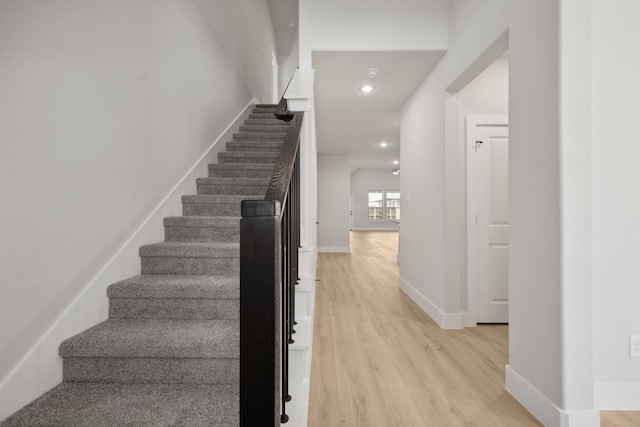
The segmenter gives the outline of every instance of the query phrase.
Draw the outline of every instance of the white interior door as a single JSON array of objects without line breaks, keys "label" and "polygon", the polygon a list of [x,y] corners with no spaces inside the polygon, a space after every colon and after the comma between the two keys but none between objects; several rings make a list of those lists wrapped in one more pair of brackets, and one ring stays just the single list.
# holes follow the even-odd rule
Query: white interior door
[{"label": "white interior door", "polygon": [[[468,145],[468,161],[473,163],[471,168],[473,184],[471,188],[469,200],[470,226],[470,245],[469,252],[470,260],[469,279],[471,288],[475,287],[476,323],[508,323],[508,260],[509,238],[508,193],[508,124],[484,123],[477,121],[467,130],[473,133]],[[473,304],[471,292],[469,292],[469,304]]]},{"label": "white interior door", "polygon": [[349,216],[350,215],[349,220],[350,218],[350,230],[353,230],[354,226],[354,194],[350,193]]}]

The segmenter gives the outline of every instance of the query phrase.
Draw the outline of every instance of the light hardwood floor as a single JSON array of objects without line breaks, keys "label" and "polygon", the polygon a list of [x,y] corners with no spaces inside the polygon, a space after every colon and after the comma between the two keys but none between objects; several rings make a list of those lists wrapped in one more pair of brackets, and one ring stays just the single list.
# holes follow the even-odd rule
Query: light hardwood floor
[{"label": "light hardwood floor", "polygon": [[[397,232],[353,232],[351,237],[352,254],[319,254],[317,273],[317,286],[308,427],[378,427],[538,426],[542,425],[510,395],[504,389],[504,368],[508,361],[508,327],[504,325],[487,325],[459,330],[443,330],[398,288]],[[640,426],[640,413],[607,412],[602,414],[602,425],[608,427]]]}]

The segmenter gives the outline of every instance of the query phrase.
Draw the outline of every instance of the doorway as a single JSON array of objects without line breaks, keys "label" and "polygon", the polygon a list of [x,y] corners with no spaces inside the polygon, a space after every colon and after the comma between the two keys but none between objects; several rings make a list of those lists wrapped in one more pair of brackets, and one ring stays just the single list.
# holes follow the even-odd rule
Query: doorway
[{"label": "doorway", "polygon": [[508,119],[504,116],[468,116],[466,126],[467,188],[467,261],[468,311],[475,323],[508,323],[508,251],[509,247],[508,234],[509,224],[508,209]]}]

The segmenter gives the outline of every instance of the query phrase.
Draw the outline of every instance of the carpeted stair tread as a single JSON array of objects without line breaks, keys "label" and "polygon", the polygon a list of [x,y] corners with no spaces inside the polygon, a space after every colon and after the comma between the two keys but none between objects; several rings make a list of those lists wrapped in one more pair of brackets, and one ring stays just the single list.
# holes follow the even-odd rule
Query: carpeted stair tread
[{"label": "carpeted stair tread", "polygon": [[279,153],[263,152],[220,152],[218,155],[218,159],[220,163],[247,163],[270,164],[275,165],[281,155]]},{"label": "carpeted stair tread", "polygon": [[212,320],[216,319],[233,320],[239,320],[239,299],[179,298],[111,298],[109,306],[109,318],[114,319],[172,319],[195,320]]},{"label": "carpeted stair tread", "polygon": [[222,163],[210,164],[208,168],[209,176],[212,177],[227,177],[231,178],[236,177],[250,177],[271,178],[275,166],[275,162],[271,163]]},{"label": "carpeted stair tread", "polygon": [[231,242],[239,240],[240,217],[180,216],[182,217],[168,217],[164,219],[165,235],[165,241],[177,241],[210,242],[216,241],[225,242]]},{"label": "carpeted stair tread", "polygon": [[193,358],[197,359],[218,358],[229,359],[239,357],[239,322],[234,320],[186,320],[164,319],[110,319],[62,342],[60,346],[60,355],[64,357],[137,358],[162,358],[166,359]]},{"label": "carpeted stair tread", "polygon": [[191,216],[239,216],[241,213],[241,200],[264,200],[264,194],[260,195],[201,195],[190,195],[182,196],[183,214]]},{"label": "carpeted stair tread", "polygon": [[287,133],[290,128],[288,124],[281,124],[286,122],[282,122],[278,125],[272,124],[256,124],[244,125],[239,128],[240,132],[255,133]]},{"label": "carpeted stair tread", "polygon": [[270,182],[270,178],[213,178],[209,177],[207,178],[198,178],[196,181],[198,194],[226,194],[230,195],[247,194],[265,193]]},{"label": "carpeted stair tread", "polygon": [[179,275],[232,275],[239,274],[240,263],[239,258],[239,242],[180,242],[166,241],[143,246],[140,248],[141,264],[141,274]]},{"label": "carpeted stair tread", "polygon": [[213,204],[217,203],[224,204],[236,204],[240,205],[243,200],[264,200],[264,194],[248,195],[200,195],[196,194],[194,195],[186,195],[182,196],[183,203],[200,203]]},{"label": "carpeted stair tread", "polygon": [[41,397],[0,424],[1,427],[51,427],[55,426],[94,427],[116,427],[128,426],[143,427],[172,426],[209,427],[226,427],[239,425],[239,391],[237,385],[159,384],[139,384],[63,383]]},{"label": "carpeted stair tread", "polygon": [[265,132],[243,133],[234,133],[232,139],[234,141],[270,141],[275,142],[282,141],[285,139],[287,132],[283,131],[284,132]]},{"label": "carpeted stair tread", "polygon": [[249,141],[244,142],[229,142],[225,145],[228,152],[248,151],[259,152],[269,151],[274,152],[280,152],[283,146],[283,142],[271,142]]},{"label": "carpeted stair tread", "polygon": [[164,217],[163,223],[165,227],[237,227],[241,217],[220,217],[176,216],[174,217]]},{"label": "carpeted stair tread", "polygon": [[253,109],[254,112],[269,112],[273,113],[277,107],[277,104],[256,104],[254,108]]},{"label": "carpeted stair tread", "polygon": [[239,258],[239,242],[161,242],[141,246],[139,251],[141,257],[170,257],[209,258]]},{"label": "carpeted stair tread", "polygon": [[239,276],[151,275],[141,275],[112,285],[106,290],[110,299],[109,308],[109,318],[116,319],[186,319],[195,320],[216,319],[239,320]]},{"label": "carpeted stair tread", "polygon": [[[215,163],[208,166],[209,171],[214,170],[245,170],[249,171],[258,170],[262,170],[272,172],[276,166],[273,164],[247,163]],[[258,152],[253,152],[254,154],[258,154]],[[260,155],[265,154],[263,153],[259,153]]]},{"label": "carpeted stair tread", "polygon": [[162,358],[118,357],[114,358],[102,357],[65,357],[63,363],[63,381],[69,382],[128,383],[155,383],[172,384],[176,383],[189,384],[239,384],[239,358]]},{"label": "carpeted stair tread", "polygon": [[108,287],[107,293],[109,298],[171,299],[175,298],[188,299],[239,299],[239,280],[238,276],[204,275],[138,275],[123,281],[115,283]]},{"label": "carpeted stair tread", "polygon": [[283,124],[283,121],[276,118],[272,113],[265,114],[257,113],[261,116],[258,118],[250,118],[245,120],[245,125],[260,125],[264,126],[271,125],[279,126]]},{"label": "carpeted stair tread", "polygon": [[270,120],[275,119],[275,117],[274,112],[266,111],[262,111],[258,112],[253,112],[249,114],[248,119],[249,120]]},{"label": "carpeted stair tread", "polygon": [[224,185],[247,186],[265,186],[269,184],[271,178],[234,178],[212,177],[205,177],[196,179],[196,185],[201,183],[211,185]]}]

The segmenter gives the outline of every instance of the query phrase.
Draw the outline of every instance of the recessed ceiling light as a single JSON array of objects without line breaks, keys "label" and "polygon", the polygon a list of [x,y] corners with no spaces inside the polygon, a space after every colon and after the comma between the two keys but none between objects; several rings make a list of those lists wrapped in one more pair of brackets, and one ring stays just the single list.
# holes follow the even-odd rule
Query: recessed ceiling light
[{"label": "recessed ceiling light", "polygon": [[392,169],[392,173],[395,175],[399,174],[400,173],[400,169]]},{"label": "recessed ceiling light", "polygon": [[399,161],[398,160],[394,160],[393,163],[395,165],[399,164]]},{"label": "recessed ceiling light", "polygon": [[383,147],[387,147],[388,144],[385,142],[381,142],[380,145],[380,147],[385,148]]},{"label": "recessed ceiling light", "polygon": [[372,85],[368,84],[361,86],[360,89],[363,93],[367,93],[371,92],[374,88]]}]

